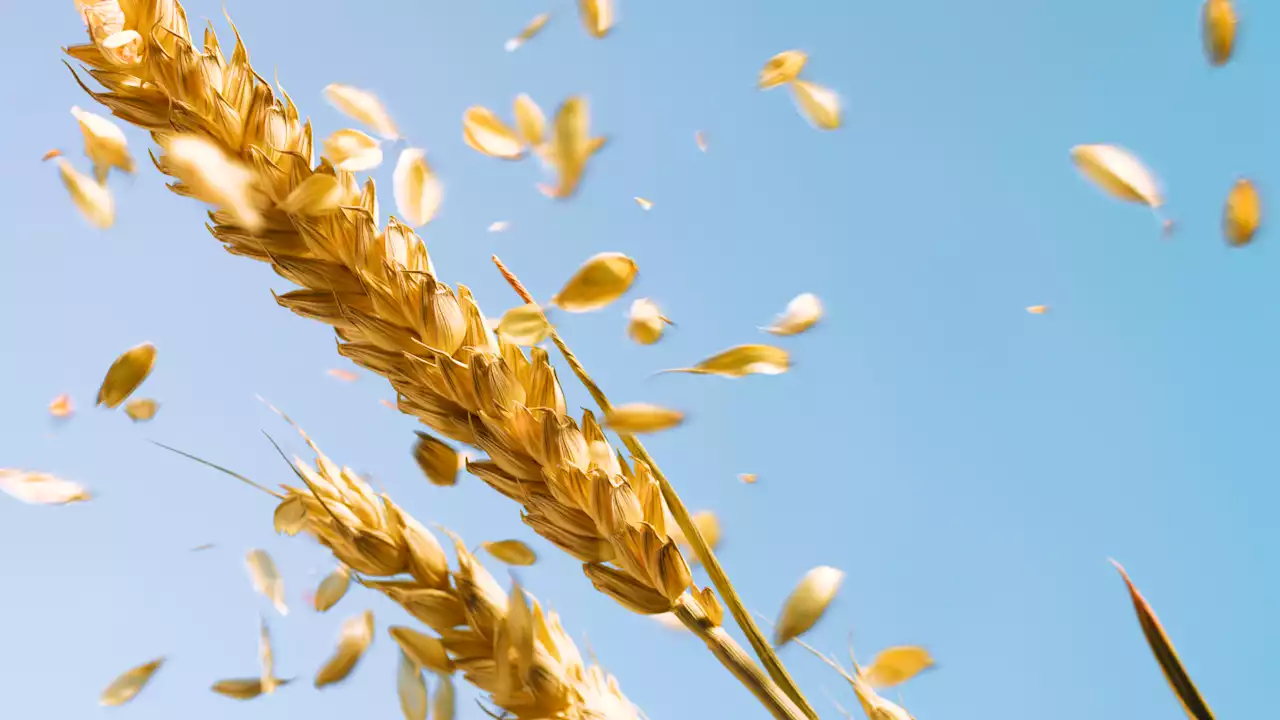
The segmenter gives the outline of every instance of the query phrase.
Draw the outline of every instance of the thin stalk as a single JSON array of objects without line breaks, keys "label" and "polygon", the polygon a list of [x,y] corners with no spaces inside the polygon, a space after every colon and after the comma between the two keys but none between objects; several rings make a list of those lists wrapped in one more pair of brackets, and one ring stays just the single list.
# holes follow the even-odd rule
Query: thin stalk
[{"label": "thin stalk", "polygon": [[[689,511],[668,479],[640,441],[633,434],[617,432],[619,438],[637,460],[646,464],[659,484],[665,500],[677,524],[690,543],[696,556],[703,565],[722,600],[741,629],[770,676],[807,718],[817,720],[817,713],[805,699],[798,686],[783,665],[769,642],[752,618],[709,545],[694,522]],[[603,392],[588,374],[576,356],[552,326],[550,337],[576,376],[595,400],[602,413],[609,414],[613,407]],[[537,305],[536,301],[514,274],[494,255],[491,259],[504,277],[524,302]]]},{"label": "thin stalk", "polygon": [[802,712],[790,698],[767,676],[760,669],[724,629],[715,625],[705,614],[699,604],[687,593],[677,601],[674,613],[684,626],[702,640],[708,648],[763,705],[779,720],[792,720],[803,716]]}]

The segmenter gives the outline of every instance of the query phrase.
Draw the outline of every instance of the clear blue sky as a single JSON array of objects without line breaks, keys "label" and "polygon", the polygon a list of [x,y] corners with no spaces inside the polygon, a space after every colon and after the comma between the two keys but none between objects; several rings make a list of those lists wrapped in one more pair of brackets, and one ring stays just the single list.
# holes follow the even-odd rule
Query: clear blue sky
[{"label": "clear blue sky", "polygon": [[[1073,720],[1082,716],[1177,718],[1181,713],[1146,648],[1109,555],[1121,560],[1154,605],[1208,701],[1222,717],[1261,717],[1273,703],[1264,673],[1280,637],[1273,610],[1280,399],[1276,247],[1265,231],[1251,248],[1230,251],[1220,238],[1221,201],[1239,173],[1254,176],[1272,201],[1280,105],[1268,91],[1280,62],[1280,6],[1238,0],[1244,25],[1236,61],[1212,71],[1200,52],[1198,0],[775,2],[621,0],[617,30],[603,42],[586,36],[568,0],[227,1],[261,73],[278,76],[323,135],[348,124],[320,99],[323,85],[342,81],[375,89],[447,184],[443,208],[424,236],[443,279],[470,285],[491,316],[516,303],[487,260],[496,251],[544,298],[589,254],[612,249],[635,256],[643,274],[625,303],[562,322],[563,333],[616,401],[647,401],[687,409],[689,424],[649,443],[690,504],[724,518],[723,562],[752,607],[771,616],[808,567],[828,563],[850,572],[837,605],[810,639],[837,652],[850,629],[863,658],[890,644],[926,644],[941,666],[903,689],[917,718]],[[128,131],[141,172],[112,178],[119,218],[111,232],[88,230],[40,154],[60,146],[85,169],[70,105],[91,106],[61,64],[59,48],[83,37],[71,2],[16,3],[5,14],[8,111],[0,115],[0,209],[6,224],[0,255],[0,465],[45,470],[88,484],[99,496],[90,504],[52,509],[0,501],[5,631],[0,677],[7,718],[93,718],[100,689],[121,670],[164,653],[171,661],[137,702],[112,713],[135,720],[396,717],[393,646],[384,627],[406,617],[367,592],[354,592],[327,616],[303,609],[301,597],[329,568],[325,553],[304,540],[273,535],[270,503],[242,485],[147,444],[151,438],[206,456],[268,484],[290,479],[261,430],[302,451],[298,438],[253,398],[258,392],[292,414],[336,460],[374,475],[420,519],[453,527],[471,542],[518,536],[544,557],[521,578],[589,643],[650,718],[763,717],[750,698],[697,644],[593,594],[579,567],[523,527],[516,506],[469,477],[452,490],[429,487],[409,457],[416,422],[378,405],[390,388],[368,372],[350,386],[324,374],[341,366],[330,330],[277,308],[268,291],[290,289],[265,267],[224,253],[202,228],[202,208],[165,190],[138,132]],[[597,130],[611,138],[573,202],[555,205],[533,190],[540,169],[482,157],[462,144],[460,115],[482,103],[505,115],[522,90],[550,110],[570,93],[588,94]],[[649,374],[749,341],[793,295],[817,292],[829,308],[823,326],[785,343],[796,355],[792,374],[742,380]],[[281,676],[301,679],[275,696],[240,705],[206,690],[215,679],[254,674],[257,613],[271,610],[249,587],[242,556],[251,547],[268,548],[281,566],[295,613],[272,621]],[[1091,141],[1130,146],[1163,178],[1178,233],[1166,243],[1147,211],[1108,199],[1075,174],[1067,149]],[[756,92],[754,77],[768,56],[792,47],[811,53],[806,77],[839,90],[846,102],[845,129],[824,134],[807,127],[783,90]],[[148,426],[91,407],[102,374],[119,351],[147,339],[159,345],[157,369],[140,393],[164,404]],[[332,646],[341,618],[372,606],[379,630],[373,650],[346,685],[316,692],[309,681]],[[638,349],[623,334],[627,301],[651,295],[679,325],[659,346]],[[835,716],[823,688],[853,707],[840,679],[796,648],[782,652],[823,716]],[[553,13],[545,32],[512,55],[502,43],[539,11]],[[52,427],[45,405],[61,391],[72,392],[80,411],[66,427]],[[192,25],[212,17],[225,35],[220,2],[190,2]],[[483,718],[464,691],[460,717]],[[697,129],[707,131],[710,153],[694,148]],[[497,219],[512,222],[505,234],[484,232]],[[564,372],[572,403],[588,403]],[[374,175],[387,188],[391,162]]]}]

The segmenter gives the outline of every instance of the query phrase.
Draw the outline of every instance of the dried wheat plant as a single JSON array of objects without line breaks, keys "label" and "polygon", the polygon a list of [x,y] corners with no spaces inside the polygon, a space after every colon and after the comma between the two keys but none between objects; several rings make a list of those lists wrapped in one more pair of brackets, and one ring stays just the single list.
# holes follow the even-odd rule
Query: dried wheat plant
[{"label": "dried wheat plant", "polygon": [[[120,118],[149,131],[163,153],[154,161],[161,171],[178,179],[170,188],[216,207],[210,230],[229,252],[269,263],[279,275],[303,288],[276,297],[285,308],[335,327],[340,354],[388,379],[398,394],[398,407],[446,438],[478,448],[490,459],[466,464],[468,471],[523,506],[523,519],[535,531],[582,562],[594,586],[636,613],[675,613],[776,718],[816,717],[737,597],[678,497],[638,441],[622,436],[635,459],[631,464],[611,447],[590,410],[578,422],[568,415],[558,378],[545,350],[528,352],[493,336],[468,288],[440,283],[420,237],[394,218],[382,229],[373,181],[360,185],[353,174],[324,159],[312,169],[313,132],[282,88],[279,99],[251,66],[240,37],[227,60],[212,29],[205,30],[203,51],[193,47],[184,11],[177,0],[81,0],[92,42],[65,48],[108,92],[85,91]],[[333,535],[335,552],[360,572],[384,577],[405,569],[403,548],[383,531],[359,526],[351,537]],[[688,563],[666,528],[670,515],[689,540],[768,672],[762,671],[720,626],[723,610],[713,591],[693,586]],[[594,397],[608,403],[583,374]]]},{"label": "dried wheat plant", "polygon": [[460,670],[467,681],[487,693],[494,706],[520,720],[559,718],[566,720],[636,720],[640,714],[618,687],[617,681],[596,664],[587,666],[554,612],[547,612],[515,582],[509,595],[455,534],[449,533],[456,549],[457,569],[451,571],[444,549],[434,535],[387,496],[378,494],[349,468],[335,464],[303,433],[316,458],[313,465],[295,457],[295,470],[304,487],[287,486],[275,513],[275,529],[291,535],[306,533],[331,550],[336,558],[360,575],[357,581],[386,595],[438,634],[439,638],[397,628],[392,633],[410,658],[427,670],[444,676]]}]

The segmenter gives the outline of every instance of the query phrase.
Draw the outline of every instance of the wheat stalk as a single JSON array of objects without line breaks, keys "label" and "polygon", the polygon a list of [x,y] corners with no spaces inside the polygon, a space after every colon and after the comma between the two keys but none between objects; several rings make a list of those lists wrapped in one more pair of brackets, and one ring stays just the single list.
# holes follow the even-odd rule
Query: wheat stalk
[{"label": "wheat stalk", "polygon": [[[177,177],[179,164],[170,149],[191,137],[202,138],[248,168],[253,186],[232,208],[213,211],[211,232],[232,253],[270,263],[278,274],[303,288],[277,297],[280,305],[335,327],[340,354],[388,379],[398,393],[398,407],[449,439],[480,448],[490,460],[466,463],[469,472],[524,506],[523,520],[537,532],[581,561],[594,586],[636,613],[655,614],[674,611],[777,718],[815,717],[788,677],[778,681],[776,657],[767,645],[761,648],[775,678],[764,675],[719,627],[723,612],[712,590],[693,586],[687,561],[666,529],[665,491],[641,453],[631,466],[610,447],[592,413],[585,410],[580,424],[567,414],[563,394],[546,352],[535,348],[528,353],[493,336],[468,288],[438,282],[421,238],[394,218],[380,230],[374,182],[359,186],[354,176],[324,161],[312,169],[312,130],[282,88],[280,100],[254,71],[239,35],[230,60],[224,57],[212,28],[205,31],[203,52],[192,45],[183,7],[175,0],[121,0],[110,38],[134,31],[139,37],[122,53],[119,42],[105,44],[90,22],[91,43],[66,48],[108,92],[84,90],[118,117],[149,131],[164,153],[154,161],[162,172]],[[356,570],[385,577],[401,571],[402,555],[380,535],[360,535],[360,557],[386,562]],[[317,174],[330,178],[340,201],[319,206],[285,202],[298,187]],[[171,184],[173,191],[215,205],[226,198],[202,185]],[[699,536],[691,524],[683,533],[696,542]],[[733,596],[736,617],[741,603]]]},{"label": "wheat stalk", "polygon": [[[641,714],[619,689],[617,681],[596,664],[587,665],[555,613],[547,611],[517,583],[508,595],[456,534],[448,533],[456,547],[457,569],[450,569],[443,547],[433,534],[386,496],[377,494],[349,468],[335,464],[303,433],[316,458],[313,465],[294,457],[295,471],[304,487],[283,486],[285,493],[275,512],[276,529],[292,535],[303,531],[331,550],[337,559],[360,574],[359,583],[383,593],[440,636],[419,641],[417,658],[427,670],[443,674],[460,670],[466,680],[487,693],[494,705],[520,720],[637,720]],[[407,572],[408,580],[393,577]]]}]

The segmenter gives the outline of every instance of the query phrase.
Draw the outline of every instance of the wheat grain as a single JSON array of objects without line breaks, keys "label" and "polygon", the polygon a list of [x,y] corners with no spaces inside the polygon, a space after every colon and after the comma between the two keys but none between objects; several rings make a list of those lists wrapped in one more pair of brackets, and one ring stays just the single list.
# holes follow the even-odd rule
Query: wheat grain
[{"label": "wheat grain", "polygon": [[[528,353],[492,335],[468,288],[439,282],[421,238],[394,218],[380,230],[375,187],[323,160],[312,169],[313,131],[282,88],[280,100],[252,68],[240,36],[228,60],[211,28],[205,31],[203,51],[192,46],[184,10],[176,0],[133,0],[123,3],[126,27],[149,29],[137,53],[121,55],[91,32],[92,43],[66,48],[108,92],[84,90],[118,117],[149,131],[163,152],[154,162],[163,173],[176,173],[167,150],[194,138],[214,146],[253,173],[251,187],[236,195],[236,205],[211,212],[211,231],[229,252],[272,264],[278,274],[303,288],[276,297],[281,306],[335,327],[340,354],[389,380],[398,393],[398,406],[443,436],[484,450],[489,460],[466,463],[467,471],[523,505],[525,523],[579,560],[596,588],[638,613],[672,612],[679,605],[699,605],[700,617],[720,618],[722,611],[710,590],[693,588],[688,563],[666,529],[664,495],[646,463],[629,464],[610,447],[592,413],[585,410],[580,423],[568,415],[559,382],[546,352],[535,348]],[[387,577],[405,569],[410,557],[387,528],[373,523],[379,503],[363,490],[350,506],[330,496],[333,521],[365,530],[359,535],[330,534],[335,554],[354,571]],[[799,718],[803,715],[758,668],[730,667],[779,718]],[[316,175],[333,177],[337,203],[287,202],[298,188]],[[216,206],[227,198],[200,184],[173,183],[172,190]],[[744,662],[727,635],[703,636],[724,662]]]}]

